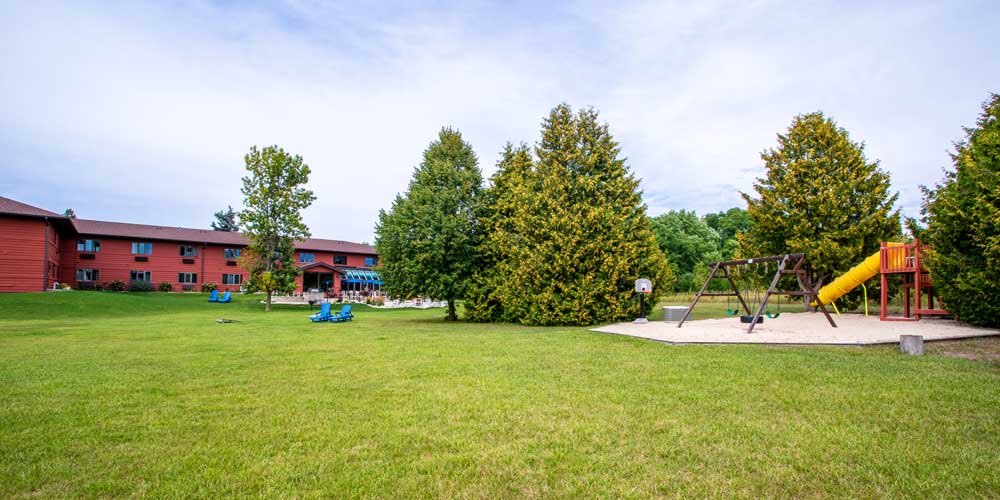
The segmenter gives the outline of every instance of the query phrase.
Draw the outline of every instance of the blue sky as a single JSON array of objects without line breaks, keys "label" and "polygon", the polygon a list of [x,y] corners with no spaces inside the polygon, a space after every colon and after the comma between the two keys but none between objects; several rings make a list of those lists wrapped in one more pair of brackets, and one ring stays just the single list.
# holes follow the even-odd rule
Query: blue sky
[{"label": "blue sky", "polygon": [[314,172],[310,184],[319,197],[305,216],[315,236],[369,242],[377,215],[405,186],[425,147],[443,125],[459,128],[475,148],[485,175],[491,174],[505,141],[535,143],[542,117],[557,103],[596,107],[611,127],[641,184],[652,215],[680,207],[711,212],[742,204],[740,196],[763,171],[759,155],[797,114],[821,110],[834,118],[890,172],[904,212],[915,215],[920,204],[919,184],[934,184],[950,164],[949,149],[974,120],[989,92],[1000,92],[1000,7],[994,2],[676,2],[616,3],[578,2],[426,3],[214,2],[0,2],[5,29],[0,34],[0,194],[57,211],[73,206],[80,217],[206,228],[213,212],[229,204],[239,207],[242,157],[251,145],[277,144],[303,156]]}]

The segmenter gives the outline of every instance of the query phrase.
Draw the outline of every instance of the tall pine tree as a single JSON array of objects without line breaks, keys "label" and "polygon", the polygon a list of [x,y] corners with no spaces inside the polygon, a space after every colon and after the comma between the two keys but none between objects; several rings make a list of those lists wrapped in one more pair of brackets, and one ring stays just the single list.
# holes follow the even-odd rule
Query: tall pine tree
[{"label": "tall pine tree", "polygon": [[935,287],[946,307],[959,319],[978,326],[1000,327],[1000,308],[997,303],[1000,292],[1000,95],[994,93],[984,106],[976,127],[966,130],[966,139],[957,145],[953,158],[955,170],[947,172],[944,181],[933,190],[928,190],[925,207],[928,225],[926,236],[932,248],[929,266]]},{"label": "tall pine tree", "polygon": [[[847,132],[820,112],[796,116],[786,133],[778,135],[778,147],[762,153],[767,175],[756,180],[754,187],[758,197],[743,193],[754,226],[739,237],[744,256],[759,256],[801,252],[806,254],[806,270],[813,282],[818,285],[847,270],[878,249],[881,241],[899,238],[901,231],[899,212],[894,207],[898,194],[890,193],[890,175],[881,169],[877,161],[869,161],[864,155],[864,145],[852,142]],[[843,299],[849,305],[858,300],[858,296]]]},{"label": "tall pine tree", "polygon": [[514,240],[514,224],[519,201],[516,190],[525,183],[526,177],[532,173],[533,165],[530,149],[524,143],[515,147],[508,142],[497,165],[497,172],[491,177],[489,186],[484,191],[477,209],[478,217],[482,234],[478,265],[465,300],[465,318],[472,321],[510,321],[514,319],[505,316],[499,291],[503,290],[503,278],[509,275],[512,262],[509,256]]},{"label": "tall pine tree", "polygon": [[672,285],[673,276],[649,226],[638,183],[619,154],[620,150],[605,124],[599,123],[597,111],[586,108],[575,115],[568,105],[562,104],[553,109],[543,123],[542,136],[534,151],[533,165],[529,168],[526,149],[509,150],[505,155],[512,167],[502,168],[494,182],[495,195],[494,215],[504,220],[491,225],[487,239],[501,250],[496,267],[491,313],[493,318],[542,325],[570,324],[583,325],[629,318],[638,313],[639,303],[634,292],[634,280],[641,277],[652,279],[656,293],[660,293]]},{"label": "tall pine tree", "polygon": [[214,213],[215,220],[210,224],[213,231],[235,232],[239,231],[239,226],[237,220],[237,213],[232,209],[231,205],[227,205],[227,208]]},{"label": "tall pine tree", "polygon": [[469,281],[478,263],[479,234],[476,210],[482,187],[482,176],[476,155],[457,130],[444,128],[425,151],[422,163],[416,168],[406,193],[397,196],[389,212],[380,211],[376,232],[376,247],[382,263],[381,273],[385,282],[385,289],[390,295],[403,296],[418,295],[448,301],[448,320],[457,320],[455,302],[464,297]]}]

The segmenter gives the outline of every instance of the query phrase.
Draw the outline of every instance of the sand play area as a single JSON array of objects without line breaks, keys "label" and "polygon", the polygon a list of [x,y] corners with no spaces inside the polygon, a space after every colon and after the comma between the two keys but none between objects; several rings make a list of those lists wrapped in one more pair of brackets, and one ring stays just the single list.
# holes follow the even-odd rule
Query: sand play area
[{"label": "sand play area", "polygon": [[994,330],[971,327],[950,319],[929,318],[914,322],[880,321],[877,315],[869,317],[859,314],[833,315],[838,328],[832,328],[821,313],[786,313],[775,319],[765,318],[764,323],[757,325],[752,333],[746,333],[748,325],[740,322],[738,318],[714,319],[688,321],[679,329],[676,322],[652,321],[646,324],[620,323],[591,329],[596,332],[625,335],[670,343],[726,344],[731,343],[757,344],[838,345],[864,345],[898,343],[900,335],[921,335],[928,341],[1000,335],[1000,330]]}]

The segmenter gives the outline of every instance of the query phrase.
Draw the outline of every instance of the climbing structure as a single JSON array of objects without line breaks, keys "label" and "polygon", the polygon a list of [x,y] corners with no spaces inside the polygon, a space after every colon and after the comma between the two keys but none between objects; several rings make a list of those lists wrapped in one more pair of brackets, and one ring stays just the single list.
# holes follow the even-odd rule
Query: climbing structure
[{"label": "climbing structure", "polygon": [[[881,283],[881,300],[880,319],[894,321],[917,321],[924,315],[948,315],[948,311],[941,309],[935,309],[932,291],[933,284],[929,272],[924,266],[924,258],[923,247],[918,239],[912,243],[898,244],[883,242],[879,252]],[[889,289],[888,276],[894,274],[902,275],[904,295],[903,316],[889,316],[887,309],[889,301]]]}]

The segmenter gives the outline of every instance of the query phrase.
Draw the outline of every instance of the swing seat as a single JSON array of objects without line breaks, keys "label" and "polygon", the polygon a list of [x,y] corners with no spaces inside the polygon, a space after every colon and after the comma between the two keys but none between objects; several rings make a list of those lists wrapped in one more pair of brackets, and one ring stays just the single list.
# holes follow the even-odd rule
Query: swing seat
[{"label": "swing seat", "polygon": [[727,309],[727,313],[729,316],[733,316],[739,313],[740,311],[737,309]]},{"label": "swing seat", "polygon": [[772,314],[770,311],[766,311],[765,314],[768,318],[773,319],[780,317],[781,313],[780,311]]},{"label": "swing seat", "polygon": [[[749,324],[753,322],[753,316],[749,315],[743,315],[739,317],[742,324],[743,323]],[[763,315],[757,319],[757,324],[763,323],[764,319]]]}]

